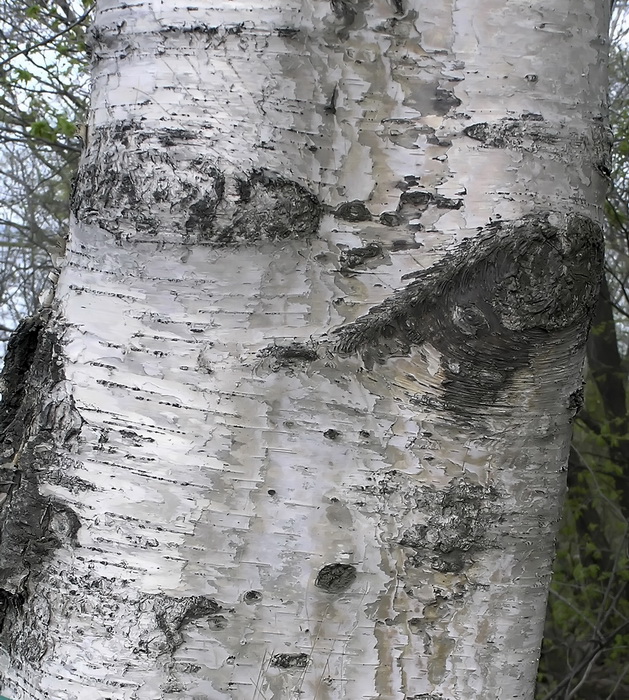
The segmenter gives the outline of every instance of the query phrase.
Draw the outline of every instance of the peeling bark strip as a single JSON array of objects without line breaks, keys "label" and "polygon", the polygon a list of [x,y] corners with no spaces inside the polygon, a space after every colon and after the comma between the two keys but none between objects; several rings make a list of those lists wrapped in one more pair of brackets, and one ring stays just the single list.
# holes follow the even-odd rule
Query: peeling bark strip
[{"label": "peeling bark strip", "polygon": [[568,330],[575,335],[574,342],[584,338],[596,299],[603,267],[603,242],[600,226],[581,215],[569,216],[565,229],[550,223],[551,215],[539,216],[529,216],[514,222],[496,221],[476,238],[465,242],[431,268],[416,274],[414,281],[365,316],[338,330],[337,351],[347,354],[360,352],[366,364],[383,363],[390,357],[408,355],[412,348],[428,342],[443,354],[447,403],[460,406],[492,403],[515,371],[526,366],[535,348],[553,340],[552,334]]},{"label": "peeling bark strip", "polygon": [[133,238],[144,235],[153,240],[169,238],[176,242],[199,243],[222,246],[270,240],[307,238],[316,235],[323,209],[316,196],[300,184],[275,173],[262,170],[246,172],[227,172],[219,162],[197,155],[207,149],[199,134],[181,129],[145,130],[136,122],[123,122],[96,130],[78,176],[73,194],[72,208],[77,220],[98,225],[118,237]]},{"label": "peeling bark strip", "polygon": [[[38,475],[49,472],[59,476],[58,454],[60,446],[66,445],[76,437],[82,423],[71,398],[66,394],[63,374],[60,368],[60,348],[55,326],[43,314],[23,320],[9,342],[7,355],[1,377],[4,386],[3,397],[0,407],[0,441],[3,459],[0,475],[3,497],[0,503],[0,640],[2,645],[16,650],[16,654],[31,662],[37,662],[46,651],[46,600],[30,600],[30,592],[54,550],[62,546],[76,546],[76,537],[81,524],[77,514],[66,504],[42,495]],[[26,616],[27,608],[33,617]]]}]

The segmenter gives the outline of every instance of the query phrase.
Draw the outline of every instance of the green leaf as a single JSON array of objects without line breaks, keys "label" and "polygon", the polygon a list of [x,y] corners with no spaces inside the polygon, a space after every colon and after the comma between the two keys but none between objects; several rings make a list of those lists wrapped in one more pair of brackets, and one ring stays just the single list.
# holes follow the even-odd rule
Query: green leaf
[{"label": "green leaf", "polygon": [[[30,81],[34,77],[32,73],[26,69],[20,68],[16,69],[18,80],[26,82]],[[0,699],[1,700],[1,695]]]},{"label": "green leaf", "polygon": [[30,130],[31,135],[36,138],[49,139],[54,139],[54,131],[46,121],[42,120],[37,120],[31,125]]},{"label": "green leaf", "polygon": [[76,124],[68,119],[65,115],[58,115],[57,120],[56,131],[61,134],[70,137],[74,135],[76,130]]}]

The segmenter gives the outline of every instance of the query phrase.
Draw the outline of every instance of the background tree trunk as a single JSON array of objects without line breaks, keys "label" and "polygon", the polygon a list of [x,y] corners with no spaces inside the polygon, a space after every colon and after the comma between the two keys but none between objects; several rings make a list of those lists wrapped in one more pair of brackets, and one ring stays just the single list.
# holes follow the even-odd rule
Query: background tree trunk
[{"label": "background tree trunk", "polygon": [[572,418],[579,404],[584,343],[603,265],[600,226],[607,148],[604,112],[607,5],[599,0],[556,0],[546,7],[514,2],[288,1],[280,3],[199,3],[194,7],[101,2],[93,29],[94,87],[88,137],[74,196],[72,234],[53,306],[20,327],[7,359],[3,413],[6,498],[2,515],[2,692],[12,698],[348,698],[417,699],[532,698]]}]

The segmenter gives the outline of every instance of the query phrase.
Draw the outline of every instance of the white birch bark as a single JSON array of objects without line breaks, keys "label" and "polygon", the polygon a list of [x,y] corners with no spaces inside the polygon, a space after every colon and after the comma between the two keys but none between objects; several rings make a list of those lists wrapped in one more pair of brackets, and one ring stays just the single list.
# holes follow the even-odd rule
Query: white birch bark
[{"label": "white birch bark", "polygon": [[20,331],[7,364],[3,422],[5,491],[0,589],[3,612],[0,692],[13,700],[289,699],[476,700],[532,699],[570,433],[581,384],[582,349],[601,267],[600,228],[606,149],[604,104],[607,7],[603,0],[501,1],[495,0],[305,0],[177,3],[100,1],[95,15],[92,119],[75,195],[71,238],[52,307]]}]

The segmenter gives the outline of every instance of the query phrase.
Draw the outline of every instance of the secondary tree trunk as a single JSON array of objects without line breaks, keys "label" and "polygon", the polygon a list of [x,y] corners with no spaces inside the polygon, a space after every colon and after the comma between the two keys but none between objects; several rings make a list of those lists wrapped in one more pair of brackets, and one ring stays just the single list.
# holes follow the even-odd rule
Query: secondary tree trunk
[{"label": "secondary tree trunk", "polygon": [[601,0],[555,0],[551,2],[359,0],[287,0],[280,2],[119,3],[102,0],[95,17],[92,116],[74,198],[72,233],[53,305],[22,325],[8,352],[2,413],[5,498],[0,556],[2,693],[13,700],[131,698],[464,700],[532,698],[572,418],[579,404],[583,347],[603,265],[600,226],[607,153],[604,107],[607,4]]}]

